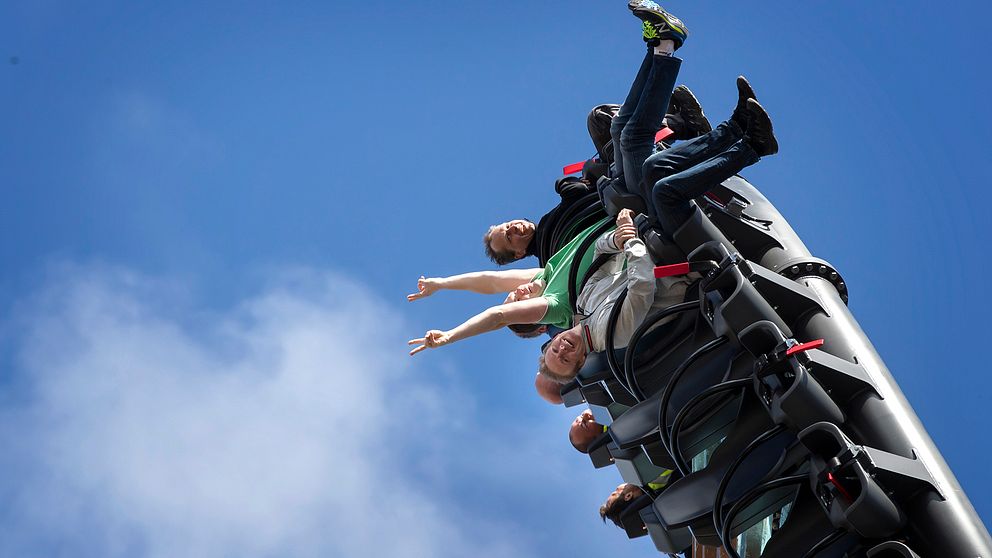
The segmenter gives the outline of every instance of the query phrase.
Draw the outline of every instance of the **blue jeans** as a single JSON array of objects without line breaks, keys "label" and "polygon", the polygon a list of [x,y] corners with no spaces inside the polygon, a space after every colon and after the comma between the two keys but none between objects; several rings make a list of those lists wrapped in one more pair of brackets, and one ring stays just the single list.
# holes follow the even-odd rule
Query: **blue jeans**
[{"label": "blue jeans", "polygon": [[[632,84],[629,92],[618,113],[611,122],[611,132],[614,148],[616,170],[623,173],[628,192],[637,193],[641,186],[643,164],[654,151],[654,139],[657,131],[662,127],[681,64],[681,60],[672,56],[657,56],[649,49]],[[650,200],[645,196],[645,203]]]},{"label": "blue jeans", "polygon": [[643,164],[643,187],[651,189],[637,192],[644,198],[668,238],[691,216],[692,208],[690,201],[702,195],[717,185],[760,159],[743,137],[743,132],[737,124],[731,121],[725,121],[708,133],[650,156]]}]

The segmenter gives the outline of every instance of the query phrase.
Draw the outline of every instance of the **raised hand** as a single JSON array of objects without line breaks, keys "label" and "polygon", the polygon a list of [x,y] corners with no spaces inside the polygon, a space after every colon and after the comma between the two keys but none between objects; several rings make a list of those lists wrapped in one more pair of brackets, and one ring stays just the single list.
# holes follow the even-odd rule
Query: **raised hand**
[{"label": "raised hand", "polygon": [[438,290],[440,287],[438,279],[432,278],[426,278],[422,275],[418,280],[417,288],[419,292],[406,295],[409,302],[412,301],[427,297],[431,295]]},{"label": "raised hand", "polygon": [[618,214],[616,222],[618,226],[625,225],[633,225],[634,212],[631,210],[626,208],[621,210]]},{"label": "raised hand", "polygon": [[408,341],[408,345],[417,345],[408,353],[412,356],[428,348],[436,348],[444,345],[450,343],[450,334],[439,330],[430,330],[421,338],[412,339]]},{"label": "raised hand", "polygon": [[622,250],[626,241],[637,237],[637,229],[633,222],[634,212],[628,209],[622,209],[619,213],[616,220],[617,228],[614,233],[613,242],[617,248]]}]

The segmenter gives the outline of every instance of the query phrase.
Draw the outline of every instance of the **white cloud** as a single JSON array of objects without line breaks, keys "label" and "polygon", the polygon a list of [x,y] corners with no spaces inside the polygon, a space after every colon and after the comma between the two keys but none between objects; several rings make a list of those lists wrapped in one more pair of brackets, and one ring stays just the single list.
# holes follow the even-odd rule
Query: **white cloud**
[{"label": "white cloud", "polygon": [[280,277],[263,292],[223,314],[196,308],[177,286],[115,269],[68,268],[36,297],[20,306],[16,323],[17,362],[7,400],[0,405],[0,497],[8,502],[0,517],[0,554],[13,555],[185,556],[486,557],[527,556],[527,539],[511,521],[480,521],[427,479],[417,480],[417,462],[428,463],[449,447],[415,447],[424,428],[448,423],[442,402],[461,396],[417,379],[402,348],[401,318],[362,287],[339,275],[300,272]]}]

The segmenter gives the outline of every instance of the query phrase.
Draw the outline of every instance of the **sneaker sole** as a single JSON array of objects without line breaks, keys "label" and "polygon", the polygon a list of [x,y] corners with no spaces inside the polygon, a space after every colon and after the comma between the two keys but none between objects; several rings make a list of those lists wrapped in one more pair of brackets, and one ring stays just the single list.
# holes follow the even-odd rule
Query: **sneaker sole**
[{"label": "sneaker sole", "polygon": [[646,9],[639,7],[634,7],[629,4],[628,6],[636,17],[640,19],[650,21],[654,23],[663,23],[669,27],[672,31],[685,36],[688,32],[683,22],[677,17],[662,10],[660,11]]}]

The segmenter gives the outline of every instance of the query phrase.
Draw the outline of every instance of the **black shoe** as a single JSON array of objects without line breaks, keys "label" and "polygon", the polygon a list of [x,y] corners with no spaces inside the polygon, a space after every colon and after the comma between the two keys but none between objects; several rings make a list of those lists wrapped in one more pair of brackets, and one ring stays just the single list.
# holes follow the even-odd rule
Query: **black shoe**
[{"label": "black shoe", "polygon": [[662,7],[652,0],[629,0],[628,7],[639,19],[643,20],[643,39],[650,45],[657,45],[658,41],[669,39],[674,41],[676,50],[681,47],[687,37],[688,31],[683,22],[677,17],[665,11]]},{"label": "black shoe", "polygon": [[669,110],[670,114],[665,116],[669,126],[675,133],[675,139],[682,140],[688,140],[710,132],[713,128],[705,115],[701,106],[692,92],[684,85],[679,85],[673,90]]},{"label": "black shoe", "polygon": [[771,119],[763,107],[754,98],[749,98],[746,102],[749,117],[744,139],[749,144],[759,157],[772,155],[778,152],[778,144],[773,132]]},{"label": "black shoe", "polygon": [[747,126],[748,118],[747,99],[756,99],[755,92],[746,79],[742,76],[738,76],[736,82],[738,93],[738,101],[731,118],[743,131]]}]

